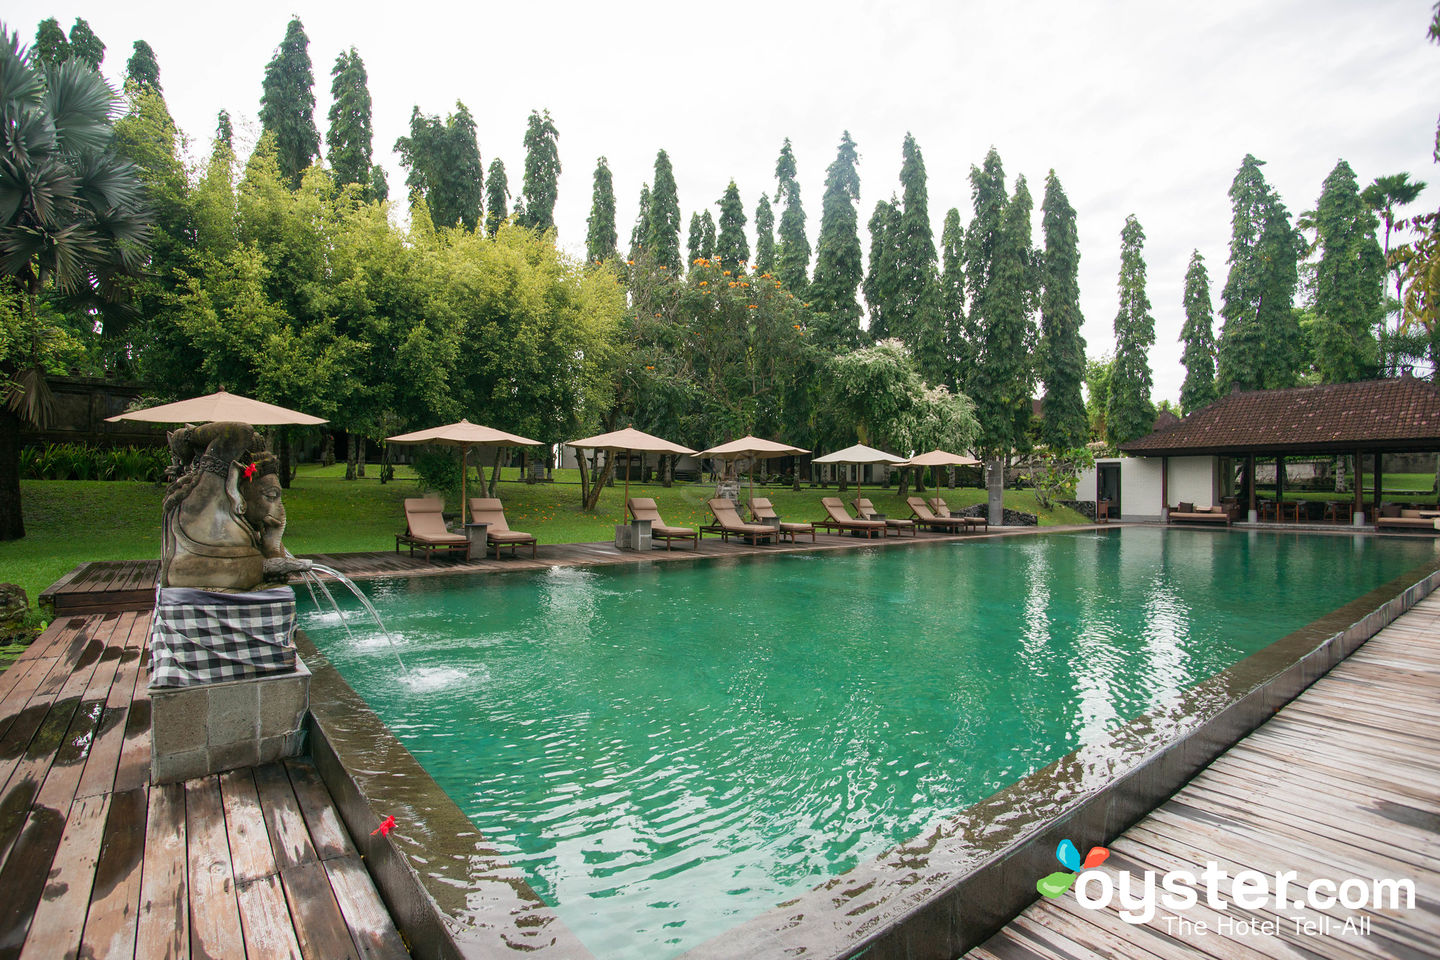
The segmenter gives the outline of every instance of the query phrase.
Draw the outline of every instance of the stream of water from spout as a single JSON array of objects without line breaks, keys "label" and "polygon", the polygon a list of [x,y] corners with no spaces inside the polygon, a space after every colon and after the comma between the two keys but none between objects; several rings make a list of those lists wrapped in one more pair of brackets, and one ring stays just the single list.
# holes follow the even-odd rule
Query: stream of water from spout
[{"label": "stream of water from spout", "polygon": [[389,646],[392,653],[404,672],[409,676],[410,670],[399,654],[398,646],[373,605],[353,581],[335,569],[319,564],[312,564],[309,570],[303,571],[307,585],[311,591],[312,601],[315,600],[314,590],[317,586],[325,596],[336,613],[350,640],[354,639],[344,615],[333,596],[318,575],[322,573],[332,577],[347,587],[354,595],[373,619]]}]

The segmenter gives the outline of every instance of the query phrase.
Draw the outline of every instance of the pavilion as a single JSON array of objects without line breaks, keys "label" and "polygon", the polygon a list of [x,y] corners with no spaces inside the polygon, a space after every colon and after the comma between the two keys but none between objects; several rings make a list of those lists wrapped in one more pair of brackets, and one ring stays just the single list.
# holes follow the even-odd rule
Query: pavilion
[{"label": "pavilion", "polygon": [[[1234,391],[1182,419],[1159,422],[1153,432],[1121,446],[1122,453],[1144,460],[1149,475],[1158,459],[1158,516],[1169,508],[1171,460],[1179,457],[1191,475],[1182,479],[1192,489],[1198,484],[1193,474],[1204,464],[1211,464],[1210,490],[1218,492],[1217,478],[1221,457],[1245,461],[1245,489],[1239,491],[1241,503],[1248,505],[1250,522],[1256,519],[1255,458],[1276,458],[1276,501],[1283,501],[1284,471],[1278,467],[1286,458],[1353,457],[1356,478],[1360,477],[1365,455],[1373,456],[1370,515],[1377,515],[1382,498],[1383,457],[1387,454],[1440,451],[1440,387],[1407,374],[1390,379],[1262,391]],[[1353,492],[1356,523],[1364,522],[1363,492],[1358,481]],[[1203,503],[1204,497],[1185,497]]]}]

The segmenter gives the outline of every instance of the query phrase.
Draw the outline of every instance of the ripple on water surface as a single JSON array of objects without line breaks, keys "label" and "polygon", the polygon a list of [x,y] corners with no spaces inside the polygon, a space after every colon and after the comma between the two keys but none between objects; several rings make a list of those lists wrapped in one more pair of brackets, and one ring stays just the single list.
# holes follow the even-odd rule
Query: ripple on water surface
[{"label": "ripple on water surface", "polygon": [[381,635],[308,613],[302,626],[479,829],[527,873],[532,885],[599,957],[667,956],[683,951],[880,852],[1154,707],[1279,637],[1436,555],[1429,541],[1132,528],[934,547],[597,570],[558,568],[530,575],[375,581],[365,586],[394,634],[410,673],[402,676]]}]

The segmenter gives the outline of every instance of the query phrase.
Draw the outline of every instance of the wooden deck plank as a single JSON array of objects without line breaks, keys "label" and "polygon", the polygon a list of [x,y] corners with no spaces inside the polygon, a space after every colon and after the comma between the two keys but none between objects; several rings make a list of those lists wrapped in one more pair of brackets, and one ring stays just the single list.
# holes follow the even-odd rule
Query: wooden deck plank
[{"label": "wooden deck plank", "polygon": [[189,880],[190,952],[193,957],[245,957],[243,932],[234,880],[218,777],[212,776],[185,782],[187,854],[187,875]]},{"label": "wooden deck plank", "polygon": [[147,819],[147,790],[137,789],[111,795],[109,811],[99,849],[94,881],[80,945],[80,956],[97,960],[120,960],[136,956],[136,930],[140,904],[143,855],[150,831]]},{"label": "wooden deck plank", "polygon": [[302,960],[302,955],[278,876],[273,874],[239,884],[237,891],[247,957],[262,957],[268,960]]},{"label": "wooden deck plank", "polygon": [[325,860],[323,865],[360,957],[370,960],[405,960],[409,955],[371,879],[358,856],[346,856]]},{"label": "wooden deck plank", "polygon": [[340,819],[329,794],[313,765],[304,761],[288,760],[284,764],[314,847],[316,857],[322,860],[355,855],[356,851]]},{"label": "wooden deck plank", "polygon": [[149,790],[146,838],[143,859],[140,903],[136,926],[135,957],[162,960],[183,960],[190,957],[190,926],[186,792],[183,784],[167,784],[153,787]]},{"label": "wooden deck plank", "polygon": [[223,772],[219,775],[221,792],[234,876],[238,886],[267,877],[272,877],[278,872],[251,768]]},{"label": "wooden deck plank", "polygon": [[21,960],[47,960],[51,958],[75,955],[78,951],[96,871],[97,858],[110,801],[109,794],[77,801],[72,807],[40,900],[35,909],[28,937],[20,954]]},{"label": "wooden deck plank", "polygon": [[283,767],[278,764],[268,764],[254,769],[254,776],[268,834],[277,863],[281,869],[300,863],[315,861],[317,857],[298,802]]},{"label": "wooden deck plank", "polygon": [[325,864],[314,859],[282,866],[280,876],[302,953],[306,960],[327,960],[359,957],[356,944],[328,877]]}]

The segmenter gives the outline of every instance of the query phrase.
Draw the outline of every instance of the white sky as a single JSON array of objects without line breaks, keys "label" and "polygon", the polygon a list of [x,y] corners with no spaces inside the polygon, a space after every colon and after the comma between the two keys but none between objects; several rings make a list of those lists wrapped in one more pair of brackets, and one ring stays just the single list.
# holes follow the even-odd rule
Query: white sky
[{"label": "white sky", "polygon": [[[667,149],[674,165],[684,223],[735,179],[750,217],[761,192],[774,193],[774,160],[785,136],[793,141],[812,245],[818,232],[824,173],[846,128],[861,149],[861,232],[877,201],[897,191],[902,138],[913,131],[925,157],[936,238],[949,206],[971,220],[968,172],[996,145],[1010,182],[1023,172],[1034,196],[1037,245],[1044,177],[1053,166],[1078,212],[1084,333],[1091,357],[1112,350],[1120,231],[1127,213],[1137,214],[1147,234],[1146,256],[1158,341],[1152,355],[1156,399],[1179,397],[1182,277],[1192,248],[1200,249],[1209,267],[1216,310],[1226,274],[1230,181],[1247,151],[1268,162],[1264,171],[1293,214],[1315,207],[1323,179],[1339,158],[1347,159],[1363,183],[1399,170],[1440,185],[1431,154],[1440,99],[1440,48],[1425,41],[1432,0],[1288,0],[1194,4],[1139,2],[776,2],[755,7],[668,3],[378,4],[258,0],[241,6],[170,2],[18,2],[3,21],[28,44],[43,17],[86,18],[108,48],[102,72],[118,83],[134,40],[144,38],[156,50],[167,103],[198,155],[207,154],[218,109],[229,109],[242,136],[254,137],[263,73],[293,14],[304,22],[316,75],[317,126],[325,136],[331,66],[341,50],[355,45],[367,66],[374,105],[376,159],[388,169],[392,198],[404,199],[404,172],[390,146],[407,131],[412,106],[443,115],[462,99],[475,115],[483,163],[503,159],[513,193],[520,192],[525,121],[531,109],[549,108],[560,132],[561,177],[556,216],[562,247],[582,255],[595,158],[606,155],[615,177],[619,242],[626,246],[642,182],[651,180],[656,149]],[[1434,208],[1440,187],[1431,187],[1412,209]]]}]

